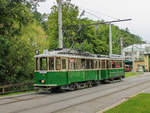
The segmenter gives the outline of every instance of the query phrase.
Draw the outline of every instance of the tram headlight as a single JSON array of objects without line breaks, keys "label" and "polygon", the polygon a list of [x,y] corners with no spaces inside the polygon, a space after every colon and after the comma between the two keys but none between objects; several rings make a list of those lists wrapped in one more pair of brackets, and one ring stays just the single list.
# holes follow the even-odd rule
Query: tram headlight
[{"label": "tram headlight", "polygon": [[45,83],[45,80],[41,80],[41,83]]}]

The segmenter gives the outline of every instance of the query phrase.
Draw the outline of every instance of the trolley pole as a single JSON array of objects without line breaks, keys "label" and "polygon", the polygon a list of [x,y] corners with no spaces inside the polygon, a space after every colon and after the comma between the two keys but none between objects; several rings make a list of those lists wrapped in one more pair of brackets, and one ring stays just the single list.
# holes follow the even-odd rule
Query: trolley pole
[{"label": "trolley pole", "polygon": [[112,54],[112,38],[111,27],[111,23],[109,23],[109,55],[111,58]]},{"label": "trolley pole", "polygon": [[62,0],[59,0],[58,3],[58,21],[59,35],[59,48],[63,48],[63,41],[62,28]]}]

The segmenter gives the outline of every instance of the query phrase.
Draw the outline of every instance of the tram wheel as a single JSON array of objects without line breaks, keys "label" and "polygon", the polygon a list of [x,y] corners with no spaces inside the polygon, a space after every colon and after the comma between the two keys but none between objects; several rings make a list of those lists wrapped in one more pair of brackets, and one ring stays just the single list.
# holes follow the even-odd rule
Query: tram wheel
[{"label": "tram wheel", "polygon": [[72,91],[76,89],[77,89],[75,84],[71,84],[70,86],[69,84],[69,89]]},{"label": "tram wheel", "polygon": [[87,83],[89,88],[93,87],[92,86],[92,81],[88,81],[88,83]]},{"label": "tram wheel", "polygon": [[53,87],[52,89],[51,87],[51,92],[54,93],[55,93],[59,92],[61,88],[59,87]]}]

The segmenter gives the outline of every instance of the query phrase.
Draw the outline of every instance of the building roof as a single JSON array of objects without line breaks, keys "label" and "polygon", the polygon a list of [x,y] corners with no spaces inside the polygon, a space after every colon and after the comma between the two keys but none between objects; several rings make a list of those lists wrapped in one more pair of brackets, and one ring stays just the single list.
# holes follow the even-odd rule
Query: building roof
[{"label": "building roof", "polygon": [[123,49],[124,52],[140,51],[149,52],[150,52],[150,44],[135,44],[131,45]]}]

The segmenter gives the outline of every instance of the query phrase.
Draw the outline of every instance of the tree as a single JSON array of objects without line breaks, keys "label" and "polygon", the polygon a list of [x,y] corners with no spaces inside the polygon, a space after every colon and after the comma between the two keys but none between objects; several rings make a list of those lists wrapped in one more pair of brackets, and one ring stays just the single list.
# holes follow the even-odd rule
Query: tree
[{"label": "tree", "polygon": [[[62,8],[63,20],[62,18],[63,22],[63,36],[64,40],[63,40],[65,48],[66,47],[70,47],[70,43],[67,42],[72,40],[71,37],[71,36],[75,34],[74,33],[73,29],[65,29],[64,27],[70,24],[76,24],[77,20],[78,13],[79,13],[78,9],[79,8],[74,5],[69,2],[71,1],[66,1],[68,2],[63,2]],[[50,43],[49,50],[54,49],[58,47],[58,18],[57,20],[58,16],[58,8],[55,4],[51,9],[52,10],[49,16],[48,17],[48,22],[46,23],[47,25],[47,31],[48,37],[50,41]]]},{"label": "tree", "polygon": [[6,0],[0,0],[0,23],[4,25],[0,28],[0,56],[0,83],[3,84],[14,83],[23,81],[28,80],[32,80],[34,68],[34,53],[37,48],[42,51],[45,48],[47,48],[47,37],[41,26],[39,25],[33,17],[33,15],[29,7],[27,7],[25,3],[20,0],[12,0],[14,1]]},{"label": "tree", "polygon": [[[79,12],[78,7],[70,3],[72,1],[68,0],[70,1],[63,2],[62,8],[63,18],[63,40],[64,46],[65,48],[69,48],[71,47],[74,49],[80,48],[84,51],[88,51],[92,53],[101,54],[109,54],[109,25],[99,24],[97,29],[95,29],[95,26],[88,26],[87,24],[95,23],[99,22],[103,22],[103,20],[98,21],[94,21],[87,18],[79,18]],[[120,38],[123,37],[124,39],[124,45],[127,46],[134,43],[142,43],[141,37],[131,34],[128,29],[124,30],[121,29],[114,25],[112,25],[112,29],[113,49],[113,53],[116,54],[120,54]],[[46,24],[47,26],[47,32],[48,38],[50,42],[49,48],[50,50],[53,49],[58,48],[58,8],[55,4],[51,9],[51,12],[48,18],[48,20]]]}]

